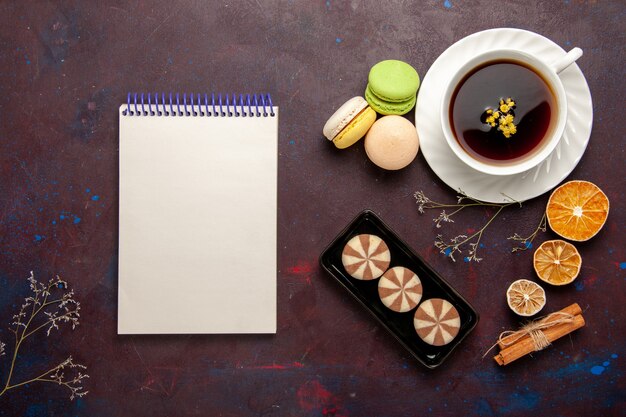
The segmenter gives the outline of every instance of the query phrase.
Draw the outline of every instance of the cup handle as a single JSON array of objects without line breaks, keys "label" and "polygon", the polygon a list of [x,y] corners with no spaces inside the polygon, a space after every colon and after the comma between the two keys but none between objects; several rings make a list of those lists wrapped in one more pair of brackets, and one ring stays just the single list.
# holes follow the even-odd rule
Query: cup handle
[{"label": "cup handle", "polygon": [[558,74],[568,67],[584,54],[581,48],[575,47],[560,58],[553,62],[550,66],[556,74]]}]

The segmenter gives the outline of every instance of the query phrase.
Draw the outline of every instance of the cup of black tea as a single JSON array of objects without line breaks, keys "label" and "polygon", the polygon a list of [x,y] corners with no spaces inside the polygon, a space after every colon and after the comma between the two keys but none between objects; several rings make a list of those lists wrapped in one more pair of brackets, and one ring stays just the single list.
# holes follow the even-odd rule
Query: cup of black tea
[{"label": "cup of black tea", "polygon": [[554,150],[563,135],[567,118],[567,98],[559,73],[577,60],[583,54],[581,49],[575,48],[554,62],[548,63],[523,51],[511,49],[502,49],[489,51],[472,58],[455,72],[445,90],[441,105],[441,121],[444,135],[452,151],[466,164],[476,170],[492,175],[513,175],[529,170],[544,161]]}]

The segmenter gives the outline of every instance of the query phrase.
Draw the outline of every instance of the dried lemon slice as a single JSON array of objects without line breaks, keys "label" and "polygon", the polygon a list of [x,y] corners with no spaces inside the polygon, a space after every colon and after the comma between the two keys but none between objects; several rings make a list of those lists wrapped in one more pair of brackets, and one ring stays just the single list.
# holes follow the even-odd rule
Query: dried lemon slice
[{"label": "dried lemon slice", "polygon": [[510,308],[519,315],[524,316],[531,316],[536,314],[545,306],[546,300],[545,292],[539,284],[525,279],[520,279],[511,284],[507,291],[507,301]]},{"label": "dried lemon slice", "polygon": [[609,208],[609,200],[599,187],[590,182],[577,180],[568,182],[555,189],[549,199],[546,209],[547,220],[552,230],[559,235],[567,239],[575,241],[585,241],[596,235],[604,225],[608,216]]},{"label": "dried lemon slice", "polygon": [[575,246],[562,240],[550,240],[541,244],[534,254],[533,263],[535,271],[538,277],[543,281],[553,285],[565,285],[571,283],[579,274],[582,262],[581,257]]}]

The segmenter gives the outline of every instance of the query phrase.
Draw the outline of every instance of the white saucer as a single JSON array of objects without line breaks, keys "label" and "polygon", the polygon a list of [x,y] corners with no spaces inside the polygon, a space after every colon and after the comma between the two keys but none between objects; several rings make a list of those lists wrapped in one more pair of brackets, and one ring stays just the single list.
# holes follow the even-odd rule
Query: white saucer
[{"label": "white saucer", "polygon": [[585,77],[575,63],[560,73],[568,101],[568,118],[563,137],[552,154],[538,166],[523,173],[507,176],[493,176],[474,170],[463,163],[452,151],[444,138],[440,121],[440,100],[447,82],[457,68],[470,57],[489,50],[509,47],[522,49],[549,62],[554,60],[566,52],[549,39],[535,33],[519,29],[499,28],[475,33],[460,40],[448,48],[432,65],[423,80],[417,99],[415,110],[415,121],[420,141],[420,148],[427,162],[439,178],[456,191],[462,190],[471,197],[488,202],[507,202],[507,196],[521,202],[538,196],[553,188],[572,172],[584,153],[591,134],[593,114],[591,96]]}]

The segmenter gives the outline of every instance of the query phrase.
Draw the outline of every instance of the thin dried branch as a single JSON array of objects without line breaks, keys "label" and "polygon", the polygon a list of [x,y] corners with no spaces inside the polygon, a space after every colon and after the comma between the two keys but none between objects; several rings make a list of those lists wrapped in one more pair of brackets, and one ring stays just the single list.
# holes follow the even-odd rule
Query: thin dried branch
[{"label": "thin dried branch", "polygon": [[[455,255],[463,256],[464,250],[467,250],[464,260],[479,262],[483,259],[477,256],[478,250],[481,246],[480,241],[485,231],[492,222],[496,219],[503,209],[512,205],[519,205],[521,208],[521,202],[519,202],[509,196],[503,194],[507,201],[504,203],[488,203],[482,202],[468,195],[460,189],[456,204],[446,204],[437,202],[430,199],[421,191],[416,192],[414,196],[418,205],[418,212],[422,214],[429,209],[443,209],[433,221],[437,228],[441,228],[444,223],[455,223],[452,217],[468,207],[490,207],[498,209],[480,229],[469,236],[461,234],[449,239],[444,238],[441,234],[437,235],[434,244],[438,251],[453,260],[451,261],[456,261]],[[445,209],[454,209],[448,213]]]},{"label": "thin dried branch", "polygon": [[[70,400],[72,400],[76,397],[82,397],[88,393],[82,385],[82,381],[90,376],[81,372],[81,371],[87,368],[83,365],[74,363],[73,358],[71,356],[56,366],[34,378],[22,382],[14,385],[10,385],[8,389],[16,388],[28,384],[36,382],[49,382],[64,386],[70,391]],[[75,374],[71,377],[66,377],[65,372],[70,370],[70,373]]]},{"label": "thin dried branch", "polygon": [[532,243],[535,238],[539,232],[546,232],[547,224],[547,218],[545,212],[538,225],[532,234],[526,237],[521,237],[518,233],[514,233],[514,235],[506,238],[515,242],[518,242],[518,246],[513,246],[511,252],[524,251],[532,248]]},{"label": "thin dried branch", "polygon": [[[79,323],[80,303],[74,299],[74,291],[68,289],[67,283],[58,277],[53,278],[46,284],[38,282],[31,271],[28,281],[33,295],[26,297],[17,314],[13,315],[13,321],[10,329],[15,335],[15,346],[6,382],[0,396],[4,395],[9,390],[23,386],[33,382],[51,382],[67,387],[70,392],[70,400],[84,396],[87,392],[82,385],[82,381],[90,376],[81,372],[87,367],[73,361],[71,356],[66,360],[44,372],[38,376],[19,383],[12,383],[13,375],[17,362],[19,349],[27,338],[40,331],[45,331],[46,336],[50,336],[52,330],[59,330],[61,325],[67,323],[74,330]],[[5,344],[0,342],[0,357],[4,354]],[[66,371],[73,376],[65,376]]]}]

